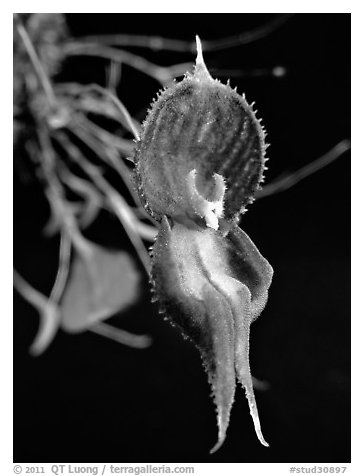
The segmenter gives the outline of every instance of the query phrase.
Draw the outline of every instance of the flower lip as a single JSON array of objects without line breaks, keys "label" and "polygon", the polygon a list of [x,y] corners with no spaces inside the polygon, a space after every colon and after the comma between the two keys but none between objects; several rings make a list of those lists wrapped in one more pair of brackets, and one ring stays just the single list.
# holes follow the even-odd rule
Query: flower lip
[{"label": "flower lip", "polygon": [[213,179],[213,187],[210,192],[211,198],[209,199],[205,198],[198,190],[196,180],[197,172],[195,168],[187,175],[187,190],[190,206],[197,215],[205,220],[206,226],[217,230],[219,226],[218,221],[223,215],[223,203],[226,186],[225,185],[224,178],[218,174],[214,174]]},{"label": "flower lip", "polygon": [[263,445],[268,446],[262,434],[254,393],[249,361],[249,343],[250,325],[263,309],[267,299],[267,293],[272,277],[272,269],[267,261],[261,255],[247,235],[235,225],[231,227],[226,236],[210,228],[188,228],[184,223],[170,222],[164,217],[153,250],[153,260],[152,275],[154,291],[162,310],[173,324],[178,326],[184,335],[192,341],[200,351],[212,390],[213,396],[217,411],[218,432],[218,440],[211,452],[216,451],[222,444],[225,438],[235,393],[236,379],[244,387],[255,429],[258,438]]}]

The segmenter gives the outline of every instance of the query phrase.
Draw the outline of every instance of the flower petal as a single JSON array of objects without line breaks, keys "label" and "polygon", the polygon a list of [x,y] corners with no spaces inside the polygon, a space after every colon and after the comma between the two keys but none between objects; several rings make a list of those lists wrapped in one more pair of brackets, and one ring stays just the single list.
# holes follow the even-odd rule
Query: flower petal
[{"label": "flower petal", "polygon": [[262,443],[267,444],[261,434],[249,366],[249,329],[252,321],[264,306],[272,272],[270,266],[244,232],[235,226],[225,237],[219,231],[176,223],[171,226],[165,216],[153,249],[152,278],[154,282],[154,290],[163,310],[172,322],[180,328],[185,336],[191,339],[200,351],[208,376],[217,410],[217,416],[219,431],[218,441],[212,451],[216,451],[221,445],[225,438],[235,392],[236,376],[245,388],[258,437]]},{"label": "flower petal", "polygon": [[140,276],[128,254],[122,251],[110,251],[87,240],[87,253],[76,253],[72,268],[70,277],[60,304],[62,316],[61,326],[66,332],[73,333],[83,332],[93,325],[110,317],[114,314],[125,309],[134,303],[138,298]]}]

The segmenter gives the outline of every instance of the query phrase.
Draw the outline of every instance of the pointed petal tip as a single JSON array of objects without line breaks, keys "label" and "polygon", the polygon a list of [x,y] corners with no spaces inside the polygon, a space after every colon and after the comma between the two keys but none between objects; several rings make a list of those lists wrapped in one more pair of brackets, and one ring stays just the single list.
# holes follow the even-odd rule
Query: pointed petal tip
[{"label": "pointed petal tip", "polygon": [[197,53],[196,64],[204,64],[204,62],[202,52],[202,48],[201,41],[198,35],[197,34],[195,38],[196,40],[196,45]]},{"label": "pointed petal tip", "polygon": [[218,440],[211,450],[210,449],[210,454],[212,454],[216,452],[220,449],[223,444],[225,440],[226,434],[224,431],[220,430],[219,433]]},{"label": "pointed petal tip", "polygon": [[263,446],[268,447],[270,446],[268,442],[264,439],[261,429],[258,415],[257,417],[258,419],[256,423],[254,416],[253,418],[255,430],[257,436],[260,442]]},{"label": "pointed petal tip", "polygon": [[261,440],[260,438],[260,442],[266,447],[270,447],[269,443],[265,441],[263,437],[262,438]]},{"label": "pointed petal tip", "polygon": [[223,442],[218,441],[214,446],[209,452],[211,454],[213,454],[219,450],[222,445]]},{"label": "pointed petal tip", "polygon": [[249,404],[251,417],[252,417],[255,430],[257,437],[262,445],[266,447],[269,447],[269,445],[264,438],[261,429],[260,421],[254,395],[252,396],[248,396],[248,402]]},{"label": "pointed petal tip", "polygon": [[[259,418],[257,414],[256,415],[252,415],[256,434],[258,439],[262,445],[266,447],[270,447],[269,443],[266,441],[262,433],[260,426]],[[219,435],[218,440],[211,450],[208,453],[213,454],[217,452],[222,446],[224,442],[226,437],[226,433],[222,432],[219,431]]]},{"label": "pointed petal tip", "polygon": [[208,79],[212,80],[212,78],[205,64],[203,56],[202,47],[201,41],[198,35],[196,35],[196,44],[197,54],[195,68],[195,78],[202,79]]}]

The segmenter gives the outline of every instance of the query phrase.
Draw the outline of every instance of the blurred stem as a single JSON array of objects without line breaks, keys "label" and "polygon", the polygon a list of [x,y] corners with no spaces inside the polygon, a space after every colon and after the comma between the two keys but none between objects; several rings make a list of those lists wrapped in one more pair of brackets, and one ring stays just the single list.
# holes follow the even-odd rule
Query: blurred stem
[{"label": "blurred stem", "polygon": [[[103,35],[99,35],[95,36],[91,35],[83,37],[77,38],[77,41],[84,43],[97,43],[105,45],[109,45],[125,47],[137,47],[146,48],[157,51],[166,50],[166,51],[185,52],[192,52],[195,47],[194,42],[168,38],[165,38],[158,36],[138,35],[124,34],[107,34]],[[73,43],[76,40],[72,40]]]},{"label": "blurred stem", "polygon": [[113,340],[118,343],[126,345],[130,347],[142,349],[149,347],[151,344],[151,338],[147,335],[135,335],[126,331],[107,324],[102,322],[100,322],[87,329],[97,334],[107,338]]},{"label": "blurred stem", "polygon": [[69,272],[71,253],[71,241],[69,235],[65,233],[60,233],[60,240],[59,261],[57,274],[53,288],[49,299],[55,303],[58,304],[66,285]]},{"label": "blurred stem", "polygon": [[13,272],[13,283],[15,288],[23,298],[37,309],[44,308],[49,300],[45,296],[34,288],[14,269]]},{"label": "blurred stem", "polygon": [[85,228],[93,222],[103,205],[103,197],[94,185],[87,180],[81,178],[70,172],[70,171],[62,161],[59,166],[60,170],[60,178],[65,185],[71,190],[83,198],[84,203],[80,217],[78,221],[81,228]]},{"label": "blurred stem", "polygon": [[102,58],[119,63],[126,64],[131,67],[142,72],[147,75],[155,79],[163,85],[172,78],[171,77],[168,68],[157,65],[147,60],[142,57],[126,51],[113,48],[96,43],[86,43],[78,41],[73,41],[64,45],[63,52],[65,55],[72,56],[90,56]]},{"label": "blurred stem", "polygon": [[[85,86],[84,90],[87,91],[87,90],[96,91],[103,95],[108,97],[115,106],[125,120],[127,126],[134,136],[136,140],[140,140],[139,133],[138,128],[137,130],[136,123],[140,129],[140,124],[133,120],[130,115],[126,108],[118,98],[110,91],[96,84],[92,84]],[[121,124],[124,126],[124,123]]]},{"label": "blurred stem", "polygon": [[287,190],[295,185],[302,180],[316,172],[334,161],[343,154],[350,149],[351,145],[349,140],[342,140],[324,155],[305,166],[295,172],[286,174],[282,177],[277,179],[266,185],[256,193],[256,199],[264,198]]},{"label": "blurred stem", "polygon": [[[98,189],[102,191],[108,200],[113,211],[118,218],[126,232],[138,255],[148,275],[149,275],[151,265],[149,256],[146,250],[141,238],[135,228],[135,224],[134,216],[128,204],[120,195],[104,178],[96,167],[89,163],[81,151],[72,145],[65,134],[57,134],[56,137],[60,144],[75,162],[90,178],[92,182],[96,185]],[[90,144],[87,137],[78,130],[73,129],[72,132],[88,146],[92,150],[92,143]]]},{"label": "blurred stem", "polygon": [[[118,34],[112,34],[110,35],[102,35],[82,37],[77,39],[77,41],[88,43],[97,43],[105,45],[110,45],[126,47],[137,47],[146,48],[157,51],[162,50],[180,52],[194,52],[196,47],[195,42],[174,39],[157,36]],[[244,33],[214,40],[207,40],[203,41],[203,51],[217,51],[240,45],[246,45],[258,40],[264,38],[284,24],[294,15],[292,14],[283,14],[274,18],[263,25]]]},{"label": "blurred stem", "polygon": [[168,70],[169,68],[170,77],[169,81],[164,84],[168,85],[169,82],[172,83],[174,78],[176,78],[185,75],[188,71],[192,73],[193,68],[194,66],[194,62],[186,62],[184,63],[180,63],[169,66]]},{"label": "blurred stem", "polygon": [[106,80],[107,90],[108,90],[115,96],[117,96],[117,87],[121,80],[121,73],[122,67],[121,63],[118,63],[111,61],[109,66],[106,71]]},{"label": "blurred stem", "polygon": [[287,68],[281,65],[277,65],[272,68],[263,68],[249,69],[222,69],[211,67],[209,67],[209,71],[213,76],[235,78],[233,77],[242,78],[262,78],[269,77],[280,78],[284,77],[287,73]]},{"label": "blurred stem", "polygon": [[17,30],[22,40],[26,50],[36,73],[39,81],[44,91],[46,97],[50,106],[54,107],[56,103],[56,97],[53,90],[51,83],[41,63],[30,38],[27,32],[17,14],[15,14],[16,24]]},{"label": "blurred stem", "polygon": [[88,256],[90,253],[89,245],[81,233],[78,227],[77,222],[66,201],[63,196],[63,189],[54,171],[55,167],[55,153],[48,134],[44,128],[40,127],[38,129],[38,135],[41,148],[41,157],[45,160],[40,160],[40,164],[44,173],[44,176],[47,182],[51,201],[52,199],[52,204],[57,211],[58,216],[63,227],[63,231],[68,234],[73,244],[80,253]]},{"label": "blurred stem", "polygon": [[136,220],[134,224],[135,228],[137,232],[141,237],[142,238],[151,242],[154,242],[155,239],[158,231],[156,227],[148,225],[143,223],[138,220]]},{"label": "blurred stem", "polygon": [[[124,162],[120,160],[118,152],[114,150],[113,146],[116,139],[112,134],[104,130],[85,117],[79,117],[75,122],[70,131],[76,134],[78,132],[83,138],[83,142],[97,154],[99,158],[106,162],[109,166],[110,164],[120,176],[127,188],[136,205],[140,206],[140,200],[135,190],[131,177],[131,172]],[[142,207],[141,209],[143,218],[145,218],[152,223],[153,227],[155,226],[155,222],[151,216]],[[63,136],[65,141],[69,143],[69,147],[74,147],[69,142],[66,136]],[[151,238],[149,233],[147,239]]]},{"label": "blurred stem", "polygon": [[22,297],[38,311],[40,318],[38,331],[30,348],[30,353],[35,356],[37,356],[44,352],[52,341],[58,330],[60,318],[60,313],[57,304],[45,296],[34,288],[14,269],[13,274],[13,279],[14,287]]},{"label": "blurred stem", "polygon": [[[112,149],[117,151],[119,153],[128,153],[133,154],[135,145],[132,141],[125,141],[121,142],[120,143],[121,139],[113,134],[102,128],[90,120],[84,115],[80,114],[75,122],[74,128],[82,128],[84,132],[89,134],[92,133],[93,138],[99,142],[99,146],[97,148],[98,151],[101,152],[100,148],[108,150]],[[112,160],[112,164],[118,172],[116,164],[120,162],[120,157],[118,161]],[[102,159],[103,154],[98,154]],[[123,144],[127,142],[127,146]],[[125,149],[128,147],[128,150]]]}]

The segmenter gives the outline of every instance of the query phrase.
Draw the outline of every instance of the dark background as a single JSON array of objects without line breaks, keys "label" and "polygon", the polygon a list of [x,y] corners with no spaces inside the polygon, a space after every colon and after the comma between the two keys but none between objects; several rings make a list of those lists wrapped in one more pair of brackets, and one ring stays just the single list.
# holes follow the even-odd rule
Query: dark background
[{"label": "dark background", "polygon": [[[114,324],[138,333],[150,333],[155,341],[151,348],[139,351],[127,348],[87,332],[76,337],[59,332],[49,349],[39,358],[29,357],[28,350],[37,329],[37,313],[15,293],[14,302],[14,462],[350,462],[350,216],[350,158],[347,152],[334,163],[286,192],[255,202],[241,221],[241,225],[272,265],[275,272],[267,307],[251,330],[251,366],[253,375],[270,383],[269,391],[256,391],[263,432],[271,448],[264,448],[256,438],[243,390],[238,389],[226,441],[216,454],[208,455],[217,438],[215,413],[207,381],[198,352],[158,315],[156,305],[150,303],[147,277],[144,281],[142,300],[128,312],[112,319]],[[270,36],[249,45],[243,45],[221,52],[205,53],[207,67],[248,70],[283,65],[289,70],[285,78],[261,77],[232,78],[231,84],[246,94],[249,101],[254,100],[267,129],[270,144],[267,181],[286,171],[293,171],[320,156],[342,139],[350,138],[350,14],[297,14]],[[139,15],[74,14],[67,16],[72,35],[80,35],[111,32],[153,34],[191,40],[197,32],[202,39],[212,39],[243,32],[269,21],[275,15],[239,14]],[[49,212],[40,187],[32,182],[25,186],[16,175],[14,189],[14,264],[39,290],[50,291],[57,266],[57,238],[45,239],[40,232]],[[142,119],[148,104],[159,88],[157,83],[125,66],[119,95],[132,113]],[[91,228],[89,234],[103,243],[130,249],[115,221],[103,217]],[[66,73],[83,82],[104,80],[104,63],[79,59],[66,65]],[[135,50],[156,63],[169,64],[193,60],[193,55]]]}]

